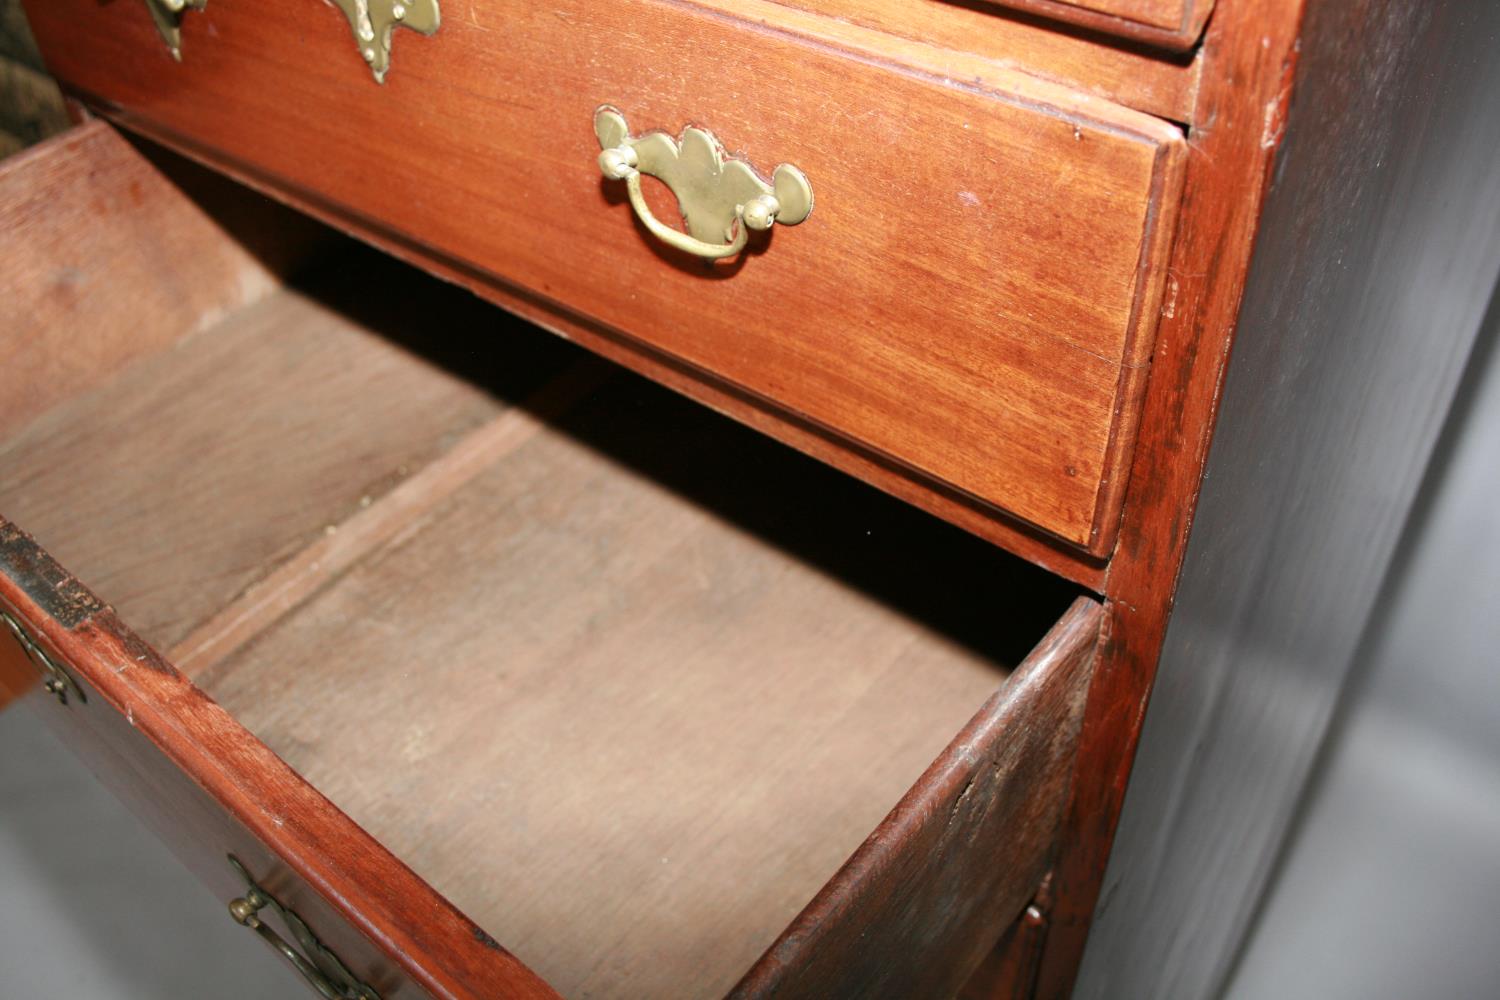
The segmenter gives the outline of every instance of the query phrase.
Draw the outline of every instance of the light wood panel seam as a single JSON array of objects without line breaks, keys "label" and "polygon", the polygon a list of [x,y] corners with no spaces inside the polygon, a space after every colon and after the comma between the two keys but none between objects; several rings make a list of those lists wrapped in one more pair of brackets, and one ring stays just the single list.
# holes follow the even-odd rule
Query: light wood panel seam
[{"label": "light wood panel seam", "polygon": [[[738,30],[782,37],[803,46],[830,51],[841,57],[892,72],[981,96],[1023,110],[1046,115],[1071,124],[1083,125],[1128,141],[1155,143],[1171,140],[1160,129],[1176,129],[1166,120],[1030,72],[1020,65],[1000,63],[988,58],[909,39],[816,14],[776,7],[812,24],[822,21],[838,25],[841,31],[838,39],[785,23],[745,16],[757,0],[741,0],[733,10],[720,7],[721,0],[662,0],[669,5],[687,9],[707,18],[731,22]],[[933,56],[993,72],[992,78],[977,74],[971,79],[939,71],[932,67]],[[1118,112],[1118,121],[1088,114],[1079,105],[1095,105]],[[904,50],[900,56],[890,50],[889,42],[899,42]],[[913,58],[926,55],[920,63]],[[1139,118],[1135,123],[1122,119]]]},{"label": "light wood panel seam", "polygon": [[453,448],[369,506],[360,509],[257,582],[169,650],[168,658],[187,678],[201,673],[230,656],[343,574],[381,544],[391,541],[463,486],[541,432],[547,422],[581,402],[610,376],[607,365],[588,359],[577,364],[512,407],[465,436]]}]

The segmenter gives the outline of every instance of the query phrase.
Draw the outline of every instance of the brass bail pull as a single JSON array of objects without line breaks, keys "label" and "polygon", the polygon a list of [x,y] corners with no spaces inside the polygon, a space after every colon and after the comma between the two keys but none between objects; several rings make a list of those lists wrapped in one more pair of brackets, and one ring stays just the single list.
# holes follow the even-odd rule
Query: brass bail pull
[{"label": "brass bail pull", "polygon": [[[337,957],[322,944],[295,912],[285,907],[255,882],[238,859],[231,855],[228,859],[231,865],[247,883],[245,893],[228,904],[229,913],[236,922],[253,930],[299,972],[318,995],[328,1000],[381,1000],[374,989],[356,979]],[[264,909],[279,915],[301,947],[295,947],[259,918]]]},{"label": "brass bail pull", "polygon": [[[743,160],[727,157],[717,139],[707,130],[685,127],[679,140],[659,131],[631,137],[625,118],[618,110],[606,105],[595,110],[595,132],[602,149],[597,162],[606,179],[625,181],[630,202],[637,217],[652,235],[673,248],[709,260],[731,257],[745,249],[749,230],[768,231],[776,222],[794,226],[808,217],[813,207],[813,194],[806,176],[797,168],[785,163],[776,168],[771,182],[766,182]],[[645,201],[641,183],[641,174],[653,175],[667,185],[677,199],[688,232],[682,232],[658,220]]]},{"label": "brass bail pull", "polygon": [[82,689],[67,671],[43,649],[17,619],[4,610],[0,610],[0,621],[18,644],[29,660],[40,672],[45,690],[65,706],[69,704],[70,696],[82,703],[86,703],[87,699]]}]

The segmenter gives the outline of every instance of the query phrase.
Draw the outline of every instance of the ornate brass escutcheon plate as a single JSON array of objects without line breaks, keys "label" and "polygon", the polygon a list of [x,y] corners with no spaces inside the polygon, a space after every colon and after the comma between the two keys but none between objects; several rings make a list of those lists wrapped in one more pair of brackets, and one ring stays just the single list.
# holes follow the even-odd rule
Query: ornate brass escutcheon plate
[{"label": "ornate brass escutcheon plate", "polygon": [[146,5],[161,37],[175,60],[181,61],[180,25],[184,12],[188,9],[204,10],[207,0],[145,0]]},{"label": "ornate brass escutcheon plate", "polygon": [[440,27],[440,12],[438,0],[329,0],[340,9],[348,20],[361,56],[368,65],[376,81],[383,84],[390,67],[392,34],[395,27],[406,27],[430,37]]},{"label": "ornate brass escutcheon plate", "polygon": [[[679,250],[710,260],[737,255],[746,247],[749,230],[767,230],[776,222],[794,226],[806,219],[814,207],[811,184],[799,168],[785,163],[778,166],[768,184],[745,161],[726,156],[719,141],[707,130],[685,127],[679,140],[657,130],[633,137],[622,113],[606,104],[595,111],[595,132],[603,152],[598,156],[599,167],[606,178],[626,181],[632,207],[643,224],[657,238]],[[677,198],[687,234],[664,224],[652,214],[641,191],[641,174],[653,176],[665,183]]]}]

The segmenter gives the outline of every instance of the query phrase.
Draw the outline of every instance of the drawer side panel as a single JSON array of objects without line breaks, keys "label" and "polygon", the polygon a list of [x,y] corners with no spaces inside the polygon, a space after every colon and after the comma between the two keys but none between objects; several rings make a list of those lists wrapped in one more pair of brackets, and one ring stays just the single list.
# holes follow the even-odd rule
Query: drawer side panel
[{"label": "drawer side panel", "polygon": [[1008,685],[998,692],[734,990],[733,997],[953,996],[1035,893],[1049,863],[1068,784],[1102,616],[1101,606],[1085,597],[1077,601],[1023,663]]}]

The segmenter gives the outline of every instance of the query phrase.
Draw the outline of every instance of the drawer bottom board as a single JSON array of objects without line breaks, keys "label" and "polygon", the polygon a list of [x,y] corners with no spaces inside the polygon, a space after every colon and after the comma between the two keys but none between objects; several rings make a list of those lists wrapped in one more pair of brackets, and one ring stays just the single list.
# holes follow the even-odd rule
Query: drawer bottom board
[{"label": "drawer bottom board", "polygon": [[[552,421],[517,411],[510,436],[480,471],[444,481],[450,492],[253,630],[204,636],[259,600],[309,542],[304,525],[234,579],[254,581],[183,639],[184,623],[164,614],[148,633],[220,703],[394,853],[566,996],[710,996],[724,993],[833,875],[1065,607],[1071,589],[892,499],[637,378],[614,374]],[[107,507],[128,494],[130,516],[140,524],[181,511],[184,497],[213,497],[217,551],[237,551],[236,534],[265,531],[263,499],[243,492],[259,470],[277,470],[279,491],[306,500],[283,515],[299,525],[328,496],[425,474],[398,464],[454,462],[486,407],[442,378],[440,371],[536,369],[535,331],[441,328],[439,359],[414,336],[396,353],[380,333],[347,318],[331,333],[326,304],[340,293],[321,285],[317,297],[288,288],[256,308],[276,315],[274,335],[243,336],[231,320],[127,370],[111,385],[55,410],[3,451],[21,469],[73,429],[84,440],[107,412],[120,439],[157,442],[122,464],[59,464],[42,482],[0,474],[28,490],[24,520],[45,544],[78,547],[67,498],[85,487]],[[292,371],[330,337],[353,359],[378,357],[431,396],[422,448],[390,451],[348,429],[355,471],[327,461],[316,427],[419,423],[383,392],[341,396],[338,414],[316,390],[277,397],[285,433],[214,435],[166,432],[155,408],[124,406],[153,386],[195,384],[171,419],[176,429],[214,427],[229,401],[252,398],[276,351]],[[110,585],[170,607],[201,589],[205,571],[174,572],[202,558],[201,548],[161,546],[139,531],[69,553],[73,566],[110,565]],[[330,273],[358,286],[380,265],[359,254]],[[350,531],[365,508],[353,502],[329,537]],[[228,352],[203,366],[204,350]]]}]

